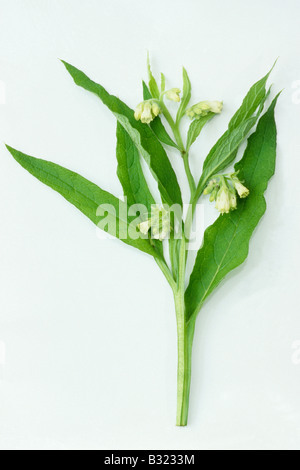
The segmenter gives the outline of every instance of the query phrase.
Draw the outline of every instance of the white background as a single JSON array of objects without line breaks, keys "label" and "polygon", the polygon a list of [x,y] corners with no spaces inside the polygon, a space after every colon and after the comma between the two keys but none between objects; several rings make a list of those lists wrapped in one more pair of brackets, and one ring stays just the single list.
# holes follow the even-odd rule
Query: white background
[{"label": "white background", "polygon": [[[147,48],[151,53],[154,72],[164,71],[170,86],[181,86],[181,65],[187,67],[193,86],[193,100],[224,99],[224,113],[208,126],[192,153],[192,166],[198,176],[207,151],[223,131],[251,84],[264,75],[276,58],[280,57],[272,76],[275,91],[284,90],[277,107],[278,139],[277,172],[267,191],[268,211],[252,240],[249,260],[229,277],[208,301],[198,320],[195,339],[189,427],[180,429],[174,426],[176,402],[176,331],[171,291],[151,258],[117,241],[102,241],[97,238],[95,227],[77,210],[18,166],[1,143],[0,152],[0,449],[300,449],[300,373],[299,248],[300,95],[299,28],[300,4],[298,0],[209,0],[97,0],[0,0],[0,140],[29,154],[51,160],[76,171],[117,195],[122,193],[116,176],[115,119],[97,98],[76,87],[57,58],[62,58],[75,65],[133,107],[141,98],[140,80],[146,77],[145,59]],[[217,216],[213,207],[205,206],[205,224]],[[172,163],[182,172],[178,155],[171,153]]]}]

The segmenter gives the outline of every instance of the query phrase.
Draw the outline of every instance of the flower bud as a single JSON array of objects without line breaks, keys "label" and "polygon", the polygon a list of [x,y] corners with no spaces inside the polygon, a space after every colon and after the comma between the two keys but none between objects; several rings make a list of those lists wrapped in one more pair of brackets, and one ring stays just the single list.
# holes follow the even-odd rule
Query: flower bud
[{"label": "flower bud", "polygon": [[219,188],[220,187],[216,186],[210,196],[209,200],[210,202],[214,202],[216,200],[219,189]]},{"label": "flower bud", "polygon": [[217,182],[215,181],[217,180],[211,180],[203,192],[204,195],[207,195],[211,193],[214,189]]},{"label": "flower bud", "polygon": [[173,88],[169,90],[165,93],[167,99],[172,100],[170,101],[180,102],[180,98],[179,94],[181,93],[181,90],[177,88]]},{"label": "flower bud", "polygon": [[237,181],[233,181],[236,191],[237,191],[240,198],[247,198],[250,193],[250,192],[238,179]]},{"label": "flower bud", "polygon": [[223,103],[219,101],[202,101],[193,106],[186,110],[186,114],[192,119],[194,118],[198,118],[202,116],[206,116],[207,114],[211,112],[217,114],[221,113],[221,112],[223,108]]}]

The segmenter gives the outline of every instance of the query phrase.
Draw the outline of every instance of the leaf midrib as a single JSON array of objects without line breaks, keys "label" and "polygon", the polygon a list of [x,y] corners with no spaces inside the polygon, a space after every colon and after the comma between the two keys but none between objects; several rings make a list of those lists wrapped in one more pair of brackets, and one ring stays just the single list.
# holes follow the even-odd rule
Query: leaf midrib
[{"label": "leaf midrib", "polygon": [[[195,314],[196,315],[201,308],[210,289],[217,276],[220,271],[220,268],[236,236],[239,225],[241,215],[239,215],[239,221],[235,226],[234,234],[222,258],[220,263],[218,264],[216,263],[217,267],[216,272],[209,285],[197,306],[194,310],[189,319],[188,324]],[[214,252],[214,259],[215,257],[215,250]]]},{"label": "leaf midrib", "polygon": [[[229,250],[237,234],[240,223],[242,213],[240,213],[239,216],[238,222],[239,223],[235,224],[235,228],[234,233],[222,258],[220,263],[216,263],[217,267],[216,272],[211,281],[208,287],[202,297],[196,308],[195,308],[188,321],[188,322],[192,319],[194,315],[196,315],[201,308],[210,289],[220,271],[221,266],[228,253]],[[248,179],[251,181],[253,180],[253,176],[256,170],[260,157],[261,154],[265,145],[266,139],[266,133],[265,131],[263,137],[262,141],[262,145],[261,143],[259,154],[256,160],[255,166],[252,172],[251,178]],[[214,259],[215,257],[215,249],[214,251]],[[262,199],[264,199],[264,196],[262,195]]]},{"label": "leaf midrib", "polygon": [[[75,187],[64,181],[64,185],[68,186],[68,187],[76,193],[80,195],[84,198],[87,199],[98,207],[99,205],[98,201],[95,200],[83,193],[79,190],[75,188]],[[50,176],[55,179],[56,182],[60,182],[61,180],[51,172],[39,169],[40,172],[45,174],[46,175]],[[115,217],[116,216],[117,218],[128,226],[128,221],[124,220],[123,218],[119,217],[119,213],[113,212],[106,210],[109,214]],[[105,193],[107,192],[105,190],[101,190],[98,186],[91,182],[88,182],[93,185],[94,185],[97,190],[99,189]],[[33,164],[29,161],[29,166],[32,168],[36,169]],[[83,207],[85,206],[79,202],[78,203]],[[57,187],[62,187],[59,183]],[[75,176],[79,175],[73,172]],[[61,193],[59,194],[64,197]],[[46,163],[50,163],[52,162],[48,162]],[[123,203],[123,201],[120,202]],[[117,202],[117,197],[116,200]]]}]

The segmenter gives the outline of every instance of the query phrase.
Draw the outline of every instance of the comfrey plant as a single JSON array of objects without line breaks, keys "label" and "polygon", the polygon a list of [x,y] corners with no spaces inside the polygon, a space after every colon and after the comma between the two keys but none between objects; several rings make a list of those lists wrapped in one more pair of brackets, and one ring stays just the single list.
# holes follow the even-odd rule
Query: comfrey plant
[{"label": "comfrey plant", "polygon": [[[228,128],[212,148],[204,161],[202,174],[199,181],[195,181],[189,165],[189,154],[191,147],[206,124],[222,111],[222,101],[201,101],[191,106],[191,85],[187,72],[183,68],[183,88],[166,89],[165,75],[161,74],[160,86],[153,76],[148,59],[149,84],[143,83],[143,100],[134,111],[118,98],[110,94],[100,85],[91,80],[82,72],[68,63],[63,63],[77,85],[95,94],[112,111],[117,121],[117,145],[118,177],[124,190],[124,200],[119,199],[79,175],[56,164],[26,155],[12,148],[7,147],[15,160],[38,179],[58,192],[102,229],[126,243],[152,256],[166,278],[174,294],[178,336],[178,363],[177,426],[187,425],[191,374],[191,357],[196,318],[208,297],[229,272],[241,264],[247,258],[250,238],[266,209],[264,194],[269,180],[274,173],[276,152],[276,130],[274,111],[278,96],[272,102],[264,114],[265,103],[270,91],[265,89],[270,72],[251,87],[242,104],[230,121]],[[205,232],[203,243],[198,252],[190,279],[185,278],[191,231],[196,208],[200,197],[206,194],[221,215]],[[183,200],[177,178],[166,151],[169,146],[176,149],[183,164],[190,190],[190,199],[186,216],[182,216]],[[157,184],[161,199],[157,204],[147,184],[142,168],[141,159],[146,161]],[[242,158],[232,167],[241,144],[255,127]],[[181,122],[185,119],[191,120],[186,139],[181,136]],[[178,104],[177,114],[174,118],[167,107],[170,100]]]}]

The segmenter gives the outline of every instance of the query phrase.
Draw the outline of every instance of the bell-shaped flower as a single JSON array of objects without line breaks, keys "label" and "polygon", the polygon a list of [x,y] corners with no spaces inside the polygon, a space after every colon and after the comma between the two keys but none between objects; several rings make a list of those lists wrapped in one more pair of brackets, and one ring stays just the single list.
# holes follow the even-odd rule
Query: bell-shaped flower
[{"label": "bell-shaped flower", "polygon": [[233,180],[233,183],[236,190],[237,191],[240,198],[244,198],[248,197],[250,193],[249,189],[244,186],[239,180]]},{"label": "bell-shaped flower", "polygon": [[192,119],[196,118],[196,119],[206,115],[211,112],[211,113],[220,114],[223,108],[223,103],[219,101],[203,101],[194,105],[186,110],[186,115],[190,117]]},{"label": "bell-shaped flower", "polygon": [[226,213],[226,214],[230,212],[231,208],[231,197],[229,189],[225,186],[223,186],[219,191],[217,196],[216,203],[216,209],[222,214]]},{"label": "bell-shaped flower", "polygon": [[154,120],[157,115],[161,112],[161,109],[159,105],[156,101],[152,100],[147,100],[142,102],[137,106],[135,111],[134,116],[136,120],[141,120],[142,123],[144,123],[148,124]]}]

